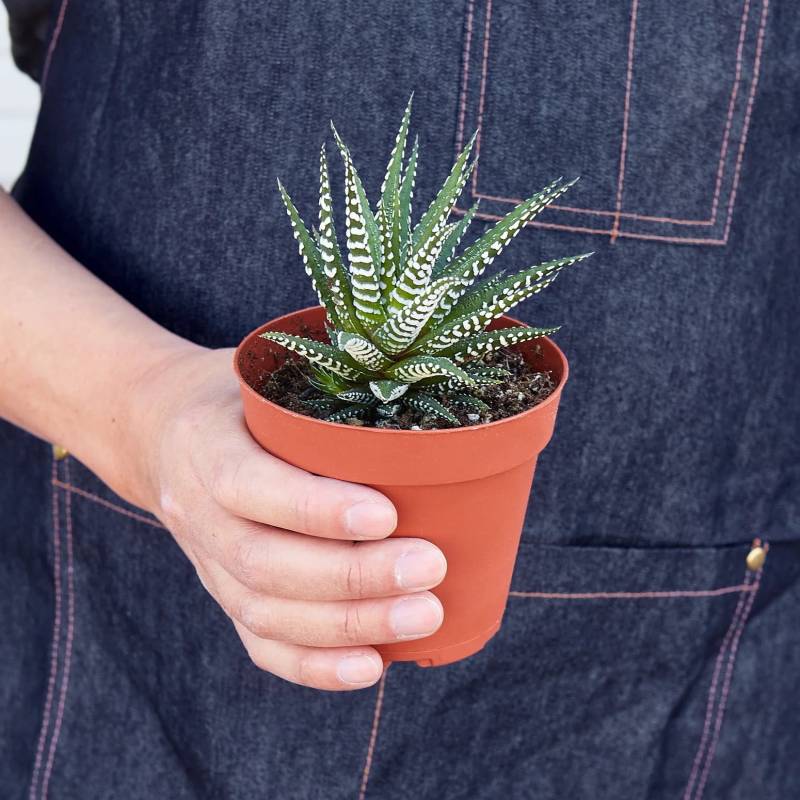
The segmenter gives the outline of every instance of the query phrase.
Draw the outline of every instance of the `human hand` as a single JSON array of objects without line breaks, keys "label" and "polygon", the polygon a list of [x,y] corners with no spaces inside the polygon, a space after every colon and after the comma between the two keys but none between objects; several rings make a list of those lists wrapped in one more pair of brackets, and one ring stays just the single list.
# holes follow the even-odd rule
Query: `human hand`
[{"label": "human hand", "polygon": [[260,668],[296,683],[327,690],[351,690],[375,684],[382,672],[382,659],[371,645],[427,636],[440,627],[444,615],[439,600],[428,591],[443,580],[447,563],[440,549],[420,538],[387,538],[396,526],[396,511],[389,500],[371,488],[309,474],[266,453],[250,436],[243,419],[238,386],[231,368],[232,350],[208,350],[189,345],[144,374],[132,395],[131,423],[136,477],[122,494],[155,514],[167,527],[194,566],[203,585],[227,613],[253,662]]}]

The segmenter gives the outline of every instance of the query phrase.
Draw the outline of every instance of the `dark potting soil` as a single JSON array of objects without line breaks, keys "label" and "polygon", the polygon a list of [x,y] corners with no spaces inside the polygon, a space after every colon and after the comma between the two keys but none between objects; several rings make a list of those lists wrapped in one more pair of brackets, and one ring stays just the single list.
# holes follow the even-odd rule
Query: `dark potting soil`
[{"label": "dark potting soil", "polygon": [[[555,387],[551,373],[534,370],[516,350],[506,348],[486,355],[480,362],[488,366],[501,367],[511,374],[500,383],[472,389],[468,392],[490,406],[487,411],[476,412],[451,403],[448,398],[428,389],[445,406],[457,417],[463,426],[475,425],[503,419],[520,413],[540,403],[551,394]],[[291,411],[321,419],[326,415],[313,411],[303,400],[309,397],[309,367],[306,361],[290,354],[284,364],[266,376],[259,390],[263,397]],[[426,430],[457,427],[442,418],[404,407],[395,417],[375,421],[353,418],[346,420],[347,424],[392,429],[417,429]],[[312,392],[312,396],[323,396]]]}]

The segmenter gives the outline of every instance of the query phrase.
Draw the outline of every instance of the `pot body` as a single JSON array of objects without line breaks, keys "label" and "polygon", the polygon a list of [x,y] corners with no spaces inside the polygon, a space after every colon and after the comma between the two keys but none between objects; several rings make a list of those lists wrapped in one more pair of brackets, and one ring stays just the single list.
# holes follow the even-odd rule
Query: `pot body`
[{"label": "pot body", "polygon": [[[518,415],[500,421],[464,428],[428,431],[397,431],[331,423],[291,412],[263,398],[257,390],[261,380],[286,360],[286,350],[259,337],[266,329],[311,336],[324,331],[325,312],[318,306],[280,317],[250,333],[237,348],[233,362],[240,382],[246,424],[257,442],[276,457],[315,474],[365,484],[383,492],[396,506],[399,524],[392,537],[422,537],[438,545],[448,560],[448,572],[443,582],[433,590],[444,606],[444,623],[436,633],[423,639],[377,646],[385,661],[415,661],[425,667],[457,661],[480,650],[501,625],[537,458],[552,435],[560,396],[569,371],[565,357],[551,340],[544,338],[516,346],[533,368],[551,371],[557,386],[543,403]],[[504,316],[491,327],[506,327],[523,323]]]}]

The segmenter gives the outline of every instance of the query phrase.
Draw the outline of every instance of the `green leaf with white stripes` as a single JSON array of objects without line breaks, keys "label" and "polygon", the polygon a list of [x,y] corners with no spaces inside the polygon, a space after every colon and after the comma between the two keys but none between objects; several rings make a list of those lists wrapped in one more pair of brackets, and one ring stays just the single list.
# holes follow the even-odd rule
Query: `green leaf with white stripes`
[{"label": "green leaf with white stripes", "polygon": [[474,162],[468,164],[469,157],[473,148],[477,135],[477,130],[462,151],[454,164],[448,177],[437,195],[413,231],[414,248],[419,248],[428,238],[442,227],[446,222],[456,201],[460,195],[474,166]]},{"label": "green leaf with white stripes", "polygon": [[413,344],[445,295],[454,286],[454,279],[443,278],[429,284],[408,304],[397,313],[389,317],[385,323],[375,332],[374,339],[379,348],[389,356],[397,356]]},{"label": "green leaf with white stripes", "polygon": [[379,372],[391,364],[392,360],[386,355],[372,342],[360,335],[347,332],[337,332],[336,343],[338,348],[349,355],[356,361],[370,371]]},{"label": "green leaf with white stripes", "polygon": [[389,297],[388,309],[390,316],[398,313],[423,293],[430,283],[433,265],[440,251],[448,229],[444,227],[424,242],[418,250],[413,254],[405,268],[396,278],[394,289]]},{"label": "green leaf with white stripes", "polygon": [[371,331],[382,323],[386,316],[381,303],[380,278],[381,250],[380,233],[349,151],[333,127],[334,134],[344,162],[345,169],[346,226],[353,301],[357,318]]},{"label": "green leaf with white stripes", "polygon": [[570,188],[578,178],[563,184],[560,179],[555,181],[516,207],[497,223],[443,270],[442,275],[457,276],[462,279],[462,286],[457,286],[443,301],[433,320],[434,325],[445,317],[474,280],[481,276],[486,269],[518,233],[544,209]]},{"label": "green leaf with white stripes", "polygon": [[465,233],[472,221],[479,207],[479,202],[471,207],[459,221],[448,226],[448,232],[443,242],[442,247],[434,265],[432,273],[433,278],[440,277],[452,258]]},{"label": "green leaf with white stripes", "polygon": [[587,253],[576,256],[558,259],[535,266],[505,278],[492,289],[491,295],[484,300],[478,309],[454,314],[415,344],[414,349],[422,349],[426,352],[438,352],[464,338],[478,334],[492,321],[506,313],[520,302],[541,291],[552,283],[563,268],[588,258],[593,253]]},{"label": "green leaf with white stripes", "polygon": [[281,197],[290,219],[294,237],[298,244],[298,248],[304,263],[306,273],[312,280],[312,285],[318,297],[320,304],[324,307],[328,317],[332,324],[337,327],[342,325],[323,265],[323,260],[317,245],[306,227],[288,193],[279,180],[278,185]]},{"label": "green leaf with white stripes", "polygon": [[559,330],[559,326],[546,328],[540,327],[514,326],[481,333],[462,339],[458,343],[439,352],[458,363],[462,363],[474,359],[480,358],[489,353],[504,347],[508,347],[538,338],[551,335]]},{"label": "green leaf with white stripes", "polygon": [[417,391],[408,393],[405,401],[409,406],[426,414],[441,417],[456,426],[461,426],[458,418],[433,396],[427,393]]},{"label": "green leaf with white stripes", "polygon": [[343,263],[336,235],[333,218],[331,190],[324,142],[320,152],[319,222],[319,230],[315,238],[317,242],[328,288],[334,305],[341,329],[354,332],[363,332],[362,326],[356,316],[348,276]]},{"label": "green leaf with white stripes", "polygon": [[350,419],[362,419],[368,415],[370,411],[369,406],[352,404],[335,411],[324,418],[330,422],[344,423]]},{"label": "green leaf with white stripes", "polygon": [[383,403],[391,403],[404,395],[408,389],[408,383],[401,381],[390,379],[383,379],[381,380],[371,381],[369,385],[372,392],[377,399]]},{"label": "green leaf with white stripes", "polygon": [[459,380],[466,385],[470,385],[474,382],[467,372],[446,357],[423,355],[417,355],[402,360],[386,370],[386,374],[395,379],[410,383],[414,383],[423,379],[439,376],[448,376]]},{"label": "green leaf with white stripes", "polygon": [[[398,250],[399,256],[394,274],[399,273],[410,256],[413,243],[411,218],[413,197],[415,184],[419,145],[416,137],[400,184],[399,195],[399,214],[400,238]],[[388,281],[383,296],[387,303],[394,287],[394,276],[392,281]]]},{"label": "green leaf with white stripes", "polygon": [[306,358],[309,362],[349,380],[360,380],[365,374],[348,355],[325,343],[310,339],[277,331],[268,331],[261,334],[261,338],[272,341]]},{"label": "green leaf with white stripes", "polygon": [[359,386],[350,388],[338,393],[337,398],[352,404],[364,405],[372,407],[377,404],[376,398],[368,388]]}]

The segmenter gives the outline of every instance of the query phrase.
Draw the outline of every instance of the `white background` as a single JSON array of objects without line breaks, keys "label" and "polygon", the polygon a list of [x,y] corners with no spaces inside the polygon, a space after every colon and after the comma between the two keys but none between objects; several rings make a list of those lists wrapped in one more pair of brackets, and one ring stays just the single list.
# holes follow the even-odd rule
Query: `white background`
[{"label": "white background", "polygon": [[39,87],[27,76],[15,67],[11,54],[6,7],[0,2],[0,185],[8,190],[21,171],[26,160],[39,103]]}]

